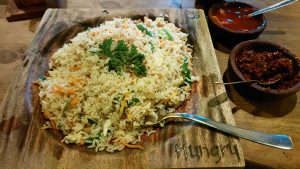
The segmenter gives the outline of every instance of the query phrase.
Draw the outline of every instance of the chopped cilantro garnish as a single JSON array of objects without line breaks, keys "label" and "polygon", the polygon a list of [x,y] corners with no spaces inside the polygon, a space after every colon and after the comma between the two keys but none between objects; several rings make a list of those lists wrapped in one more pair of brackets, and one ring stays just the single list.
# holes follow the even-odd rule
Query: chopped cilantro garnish
[{"label": "chopped cilantro garnish", "polygon": [[90,137],[89,137],[85,140],[85,144],[90,145],[92,144],[94,139]]},{"label": "chopped cilantro garnish", "polygon": [[108,67],[109,71],[113,70],[117,72],[120,76],[121,75],[124,69],[131,70],[136,74],[139,76],[146,76],[147,72],[145,65],[143,63],[144,58],[145,60],[145,56],[141,53],[139,53],[135,45],[132,44],[130,48],[127,45],[124,40],[120,40],[118,41],[116,46],[113,50],[111,49],[113,41],[112,39],[108,39],[103,42],[103,43],[99,45],[99,51],[93,49],[92,52],[98,54],[102,53],[106,56],[109,57]]},{"label": "chopped cilantro garnish", "polygon": [[190,85],[192,84],[191,77],[191,73],[189,69],[188,68],[188,59],[186,56],[184,59],[184,64],[183,62],[181,69],[182,67],[182,73],[184,74],[185,78],[184,82]]},{"label": "chopped cilantro garnish", "polygon": [[174,39],[172,35],[171,35],[167,29],[162,29],[166,35],[168,40],[173,41]]},{"label": "chopped cilantro garnish", "polygon": [[97,124],[97,123],[94,119],[88,118],[87,117],[88,122],[93,125],[93,124]]},{"label": "chopped cilantro garnish", "polygon": [[163,38],[168,40],[172,41],[175,39],[173,37],[167,29],[159,29],[158,32],[159,36]]},{"label": "chopped cilantro garnish", "polygon": [[130,106],[135,103],[136,103],[141,101],[137,98],[132,98],[132,99],[128,104],[128,106]]},{"label": "chopped cilantro garnish", "polygon": [[104,53],[106,56],[111,57],[112,51],[111,53],[111,48],[113,41],[112,39],[108,39],[106,40],[101,44],[99,45],[99,49],[101,50],[100,52]]},{"label": "chopped cilantro garnish", "polygon": [[153,52],[154,54],[155,48],[154,44],[150,43],[151,47],[152,54]]},{"label": "chopped cilantro garnish", "polygon": [[153,32],[149,31],[144,25],[140,24],[139,25],[138,23],[137,28],[144,33],[145,32],[148,36],[153,37]]},{"label": "chopped cilantro garnish", "polygon": [[69,100],[68,99],[65,103],[63,110],[64,113],[68,108],[70,104],[71,101]]},{"label": "chopped cilantro garnish", "polygon": [[42,77],[40,77],[39,80],[42,81],[46,80],[46,77],[44,76]]}]

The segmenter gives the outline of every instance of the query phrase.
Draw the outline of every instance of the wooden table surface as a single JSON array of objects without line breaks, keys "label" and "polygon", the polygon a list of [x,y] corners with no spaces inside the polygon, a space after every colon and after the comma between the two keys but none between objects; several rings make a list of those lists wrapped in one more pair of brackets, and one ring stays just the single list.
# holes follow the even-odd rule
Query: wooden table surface
[{"label": "wooden table surface", "polygon": [[[246,162],[246,167],[263,168],[299,168],[300,164],[300,92],[283,100],[275,102],[259,102],[242,97],[236,92],[234,88],[228,87],[227,93],[232,102],[232,108],[237,126],[269,133],[281,133],[290,135],[294,142],[294,146],[293,150],[282,150],[264,146],[247,141],[241,139],[242,146]],[[7,90],[15,76],[16,70],[20,64],[23,54],[26,50],[34,36],[34,32],[39,24],[40,18],[36,19],[16,22],[7,22],[5,18],[5,2],[0,0],[0,95],[0,102],[2,102]],[[300,13],[298,12],[300,8],[300,2],[296,2],[295,4],[266,14],[268,21],[268,25],[266,29],[260,37],[260,39],[276,42],[283,45],[300,57]],[[79,0],[70,0],[66,3],[68,8],[92,7],[105,8],[139,8],[143,7],[156,8],[177,8],[184,7],[182,8],[194,7],[194,0],[174,0],[156,1],[152,0],[136,1],[123,0],[115,1],[107,1],[93,0],[88,2]],[[220,68],[222,73],[226,72],[228,57],[228,51],[215,49]],[[273,3],[278,2],[278,0],[262,0],[258,2],[251,0],[246,1],[260,8]]]}]

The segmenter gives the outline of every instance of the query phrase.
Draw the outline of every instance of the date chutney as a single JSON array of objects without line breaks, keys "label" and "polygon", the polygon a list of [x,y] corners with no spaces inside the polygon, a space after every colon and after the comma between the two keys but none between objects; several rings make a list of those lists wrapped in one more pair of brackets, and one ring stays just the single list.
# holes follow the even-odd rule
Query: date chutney
[{"label": "date chutney", "polygon": [[285,89],[289,88],[293,86],[300,81],[300,73],[298,69],[299,65],[294,65],[298,63],[285,56],[284,52],[280,51],[256,51],[252,49],[250,50],[246,50],[242,51],[238,57],[236,57],[236,64],[238,68],[243,75],[246,80],[257,80],[268,83],[266,82],[278,81],[278,82],[270,85],[264,86],[274,89]]}]

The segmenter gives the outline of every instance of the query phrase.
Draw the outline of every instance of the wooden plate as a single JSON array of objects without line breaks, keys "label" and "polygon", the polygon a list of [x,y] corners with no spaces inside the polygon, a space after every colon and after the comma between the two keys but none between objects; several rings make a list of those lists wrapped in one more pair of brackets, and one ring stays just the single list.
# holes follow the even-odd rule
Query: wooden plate
[{"label": "wooden plate", "polygon": [[194,74],[200,77],[200,81],[193,84],[193,90],[191,96],[178,110],[205,116],[215,120],[234,125],[234,121],[224,86],[219,85],[215,86],[211,82],[222,80],[212,43],[203,11],[194,9],[147,9],[121,10],[59,9],[50,9],[44,15],[36,35],[23,60],[22,66],[18,70],[17,76],[1,106],[0,113],[0,160],[1,168],[119,168],[156,168],[215,167],[244,167],[244,159],[240,145],[237,139],[206,127],[187,121],[171,122],[152,136],[146,139],[143,143],[144,150],[138,150],[128,149],[112,154],[105,152],[95,152],[82,146],[68,145],[61,142],[61,135],[58,131],[41,129],[43,122],[41,115],[36,86],[32,85],[32,82],[45,74],[48,68],[49,59],[54,52],[78,33],[86,29],[100,24],[115,17],[127,17],[135,19],[145,16],[153,17],[162,16],[190,34],[190,42],[194,47],[193,60]]}]

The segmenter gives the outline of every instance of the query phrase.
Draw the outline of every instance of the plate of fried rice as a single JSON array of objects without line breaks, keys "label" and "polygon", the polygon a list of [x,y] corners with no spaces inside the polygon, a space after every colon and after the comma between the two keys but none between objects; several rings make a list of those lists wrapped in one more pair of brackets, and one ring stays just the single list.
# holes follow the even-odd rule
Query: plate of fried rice
[{"label": "plate of fried rice", "polygon": [[64,135],[62,142],[84,145],[97,151],[105,151],[109,152],[120,151],[126,147],[133,148],[143,148],[140,144],[143,133],[149,135],[156,131],[151,127],[142,127],[147,121],[156,122],[158,116],[172,113],[189,97],[192,82],[198,79],[192,75],[192,46],[187,43],[188,34],[181,31],[181,29],[159,17],[154,20],[146,18],[135,20],[128,18],[114,18],[95,27],[89,28],[85,31],[79,33],[65,45],[54,53],[50,60],[48,74],[39,80],[40,90],[39,94],[42,111],[47,121],[41,128],[45,129],[50,128],[61,131]]}]

